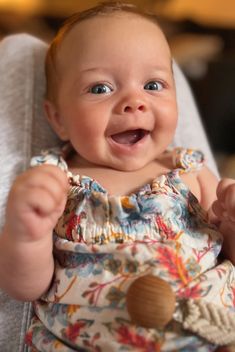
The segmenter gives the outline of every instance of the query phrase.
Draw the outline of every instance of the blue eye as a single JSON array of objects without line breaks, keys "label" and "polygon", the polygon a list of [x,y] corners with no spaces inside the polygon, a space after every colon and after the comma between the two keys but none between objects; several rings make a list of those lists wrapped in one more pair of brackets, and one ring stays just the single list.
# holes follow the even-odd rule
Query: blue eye
[{"label": "blue eye", "polygon": [[152,90],[159,91],[163,89],[163,84],[157,81],[151,81],[147,83],[144,87],[144,89],[148,90]]},{"label": "blue eye", "polygon": [[106,94],[111,92],[112,90],[108,85],[104,84],[97,84],[93,86],[89,89],[89,91],[90,93],[95,94]]}]

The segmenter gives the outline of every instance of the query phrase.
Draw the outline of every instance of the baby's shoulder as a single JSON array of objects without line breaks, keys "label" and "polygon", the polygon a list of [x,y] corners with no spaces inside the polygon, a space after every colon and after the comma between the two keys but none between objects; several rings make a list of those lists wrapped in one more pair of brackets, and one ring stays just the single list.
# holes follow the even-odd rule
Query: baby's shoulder
[{"label": "baby's shoulder", "polygon": [[197,198],[202,205],[207,208],[211,201],[214,199],[216,186],[218,181],[211,171],[206,167],[205,157],[203,152],[197,149],[177,147],[168,151],[165,155],[165,160],[168,160],[169,166],[171,162],[172,170],[179,174],[183,182],[187,185],[190,190]]},{"label": "baby's shoulder", "polygon": [[218,184],[218,180],[217,178],[211,171],[208,167],[204,165],[200,169],[193,172],[190,172],[181,174],[181,178],[185,184],[189,187],[190,190],[197,198],[202,207],[206,210],[208,210],[213,202],[216,198],[216,189]]}]

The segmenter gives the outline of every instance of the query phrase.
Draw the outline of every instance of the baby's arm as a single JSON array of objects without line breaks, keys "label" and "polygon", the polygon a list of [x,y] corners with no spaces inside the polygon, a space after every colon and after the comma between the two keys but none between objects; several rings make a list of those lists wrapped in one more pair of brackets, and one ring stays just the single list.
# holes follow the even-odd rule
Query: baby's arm
[{"label": "baby's arm", "polygon": [[209,214],[212,222],[216,223],[220,230],[223,235],[224,239],[222,250],[225,257],[230,260],[235,264],[235,180],[229,179],[223,179],[218,182],[215,177],[208,169],[204,168],[202,172],[199,174],[198,178],[201,190],[201,202],[204,208],[209,210]]},{"label": "baby's arm", "polygon": [[54,265],[52,251],[52,232],[55,225],[65,206],[68,187],[68,181],[65,173],[55,166],[49,165],[42,165],[30,169],[18,177],[14,183],[9,195],[6,210],[6,219],[2,234],[0,237],[0,287],[15,298],[21,300],[30,301],[39,298],[48,288],[50,284],[54,269]]}]

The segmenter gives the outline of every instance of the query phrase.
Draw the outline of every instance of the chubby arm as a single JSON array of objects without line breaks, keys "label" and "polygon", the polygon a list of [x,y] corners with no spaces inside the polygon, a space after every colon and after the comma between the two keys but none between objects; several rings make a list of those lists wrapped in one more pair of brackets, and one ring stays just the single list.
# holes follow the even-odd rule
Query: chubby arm
[{"label": "chubby arm", "polygon": [[235,264],[235,180],[231,179],[224,178],[218,182],[216,178],[208,169],[204,168],[200,174],[199,172],[198,179],[201,191],[201,203],[203,207],[209,211],[210,220],[218,225],[220,231],[223,235],[224,239],[222,250],[223,255],[228,259],[232,261],[233,264]]},{"label": "chubby arm", "polygon": [[48,288],[50,284],[54,269],[54,265],[52,251],[52,235],[53,229],[65,206],[68,187],[68,182],[65,173],[55,166],[49,165],[43,165],[28,170],[16,179],[9,194],[6,210],[6,219],[3,231],[0,237],[0,287],[16,299],[27,301],[35,300],[41,296]]},{"label": "chubby arm", "polygon": [[214,214],[212,213],[211,208],[212,203],[216,200],[217,196],[216,195],[216,191],[218,184],[218,180],[216,176],[206,167],[203,167],[201,171],[198,173],[197,178],[199,184],[200,192],[200,203],[205,210],[209,211],[210,216],[214,218]]}]

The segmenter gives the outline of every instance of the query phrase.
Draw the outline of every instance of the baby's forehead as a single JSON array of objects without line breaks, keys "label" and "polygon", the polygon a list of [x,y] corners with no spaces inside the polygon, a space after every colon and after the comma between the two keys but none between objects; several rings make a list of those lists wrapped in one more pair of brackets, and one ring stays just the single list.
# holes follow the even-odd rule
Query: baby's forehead
[{"label": "baby's forehead", "polygon": [[[66,77],[67,82],[74,69],[78,71],[91,66],[96,67],[101,66],[107,68],[106,64],[112,62],[116,65],[118,60],[125,61],[128,56],[127,68],[129,62],[138,61],[141,57],[141,67],[148,67],[148,61],[152,62],[155,57],[158,66],[163,65],[167,70],[171,69],[172,61],[170,49],[165,36],[162,30],[156,20],[136,13],[117,12],[110,14],[100,14],[84,19],[80,20],[79,16],[71,23],[66,27],[62,27],[54,41],[54,48],[52,43],[49,53],[47,63],[47,82],[53,82],[54,88],[62,80]],[[142,64],[145,57],[145,65]]]},{"label": "baby's forehead", "polygon": [[[76,22],[61,38],[56,55],[55,63],[57,74],[60,75],[70,70],[69,66],[78,68],[85,65],[83,61],[94,61],[95,56],[97,59],[96,64],[106,59],[113,60],[113,55],[122,59],[121,55],[130,56],[130,52],[136,52],[137,57],[143,55],[143,51],[139,51],[140,43],[145,43],[146,50],[144,55],[148,55],[150,49],[150,53],[154,47],[155,52],[158,51],[158,59],[161,56],[170,62],[171,60],[171,53],[166,39],[160,27],[156,22],[138,14],[126,13],[115,13],[110,15],[98,15],[91,18]],[[152,44],[148,45],[149,41]],[[159,55],[161,51],[162,55]]]},{"label": "baby's forehead", "polygon": [[166,38],[161,28],[155,19],[138,13],[131,13],[123,11],[120,11],[109,14],[98,14],[88,18],[76,21],[61,37],[58,47],[58,53],[63,51],[64,47],[66,51],[66,56],[68,53],[69,47],[78,46],[86,43],[85,41],[92,37],[92,35],[89,37],[87,32],[94,30],[94,37],[104,30],[112,32],[112,28],[114,25],[114,23],[119,25],[119,19],[120,21],[120,27],[124,28],[123,31],[125,31],[125,27],[129,26],[130,21],[135,21],[141,29],[142,24],[147,23],[145,22],[152,24],[156,29],[155,33],[157,38],[159,35],[166,42]]},{"label": "baby's forehead", "polygon": [[149,23],[153,24],[157,28],[156,35],[160,32],[164,35],[163,32],[155,18],[146,16],[138,13],[131,13],[123,11],[118,11],[120,12],[116,12],[109,14],[98,14],[88,18],[80,20],[79,19],[71,25],[69,29],[65,32],[61,39],[61,44],[66,41],[69,37],[74,35],[79,34],[78,40],[80,36],[81,38],[86,35],[86,31],[81,30],[84,28],[88,29],[92,27],[97,29],[97,33],[93,34],[99,34],[100,30],[105,29],[112,28],[114,24],[120,22],[120,26],[124,27],[128,25],[130,21],[134,21],[138,22],[138,26],[141,27],[143,23]]}]

